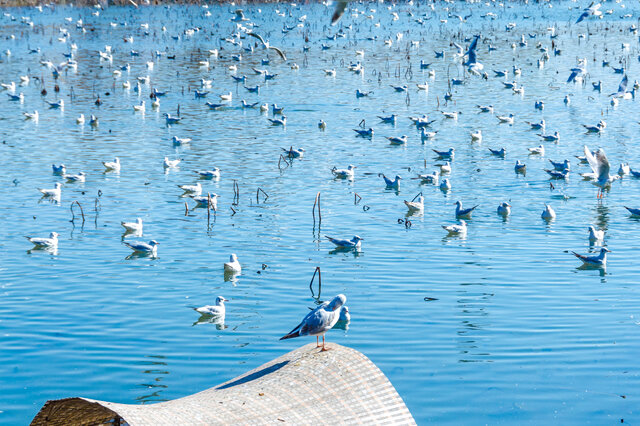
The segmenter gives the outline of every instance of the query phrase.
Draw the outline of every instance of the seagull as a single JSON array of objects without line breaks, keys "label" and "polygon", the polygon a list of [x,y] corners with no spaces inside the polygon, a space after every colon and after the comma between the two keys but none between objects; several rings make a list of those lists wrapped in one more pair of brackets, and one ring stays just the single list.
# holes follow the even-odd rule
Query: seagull
[{"label": "seagull", "polygon": [[510,215],[511,211],[511,205],[506,202],[504,202],[500,204],[497,209],[497,212],[499,215],[506,216]]},{"label": "seagull", "polygon": [[346,305],[343,305],[340,310],[339,321],[340,322],[350,322],[351,318],[350,316],[349,309]]},{"label": "seagull", "polygon": [[481,113],[493,113],[493,105],[476,105],[480,110]]},{"label": "seagull", "polygon": [[628,78],[626,74],[625,74],[620,83],[617,92],[610,94],[614,99],[617,98],[630,99],[634,96],[632,92],[627,92]]},{"label": "seagull", "polygon": [[49,106],[49,108],[54,109],[63,109],[64,107],[64,100],[62,99],[58,100],[60,101],[52,102],[46,101]]},{"label": "seagull", "polygon": [[434,152],[441,158],[447,158],[452,160],[454,158],[455,152],[455,148],[451,148],[447,151],[440,151],[433,149],[431,150]]},{"label": "seagull", "polygon": [[603,241],[604,239],[604,231],[602,230],[596,230],[594,226],[589,226],[588,231],[589,229],[589,240],[592,244],[598,241]]},{"label": "seagull", "polygon": [[463,217],[466,218],[470,218],[473,211],[475,209],[479,206],[477,205],[471,208],[464,209],[463,210],[461,201],[456,201],[458,202],[454,203],[456,205],[456,209],[455,213],[457,218]]},{"label": "seagull", "polygon": [[243,11],[242,9],[238,9],[234,11],[235,16],[229,21],[234,22],[241,22],[248,21],[248,19],[244,16]]},{"label": "seagull", "polygon": [[362,238],[356,235],[350,240],[333,238],[325,235],[325,237],[339,248],[360,249],[361,245]]},{"label": "seagull", "polygon": [[451,165],[449,161],[448,161],[443,164],[435,164],[440,168],[440,172],[443,173],[450,173],[452,170]]},{"label": "seagull", "polygon": [[392,145],[402,145],[407,143],[408,137],[405,135],[404,135],[400,137],[386,137],[386,139],[388,139]]},{"label": "seagull", "polygon": [[541,215],[542,219],[549,220],[555,219],[556,215],[555,211],[551,208],[551,206],[545,203],[545,209],[542,213]]},{"label": "seagull", "polygon": [[236,274],[241,272],[241,266],[235,253],[230,254],[230,258],[229,262],[224,263],[224,271],[228,273],[232,273]]},{"label": "seagull", "polygon": [[143,226],[142,219],[137,217],[136,222],[121,222],[121,225],[125,228],[126,232],[134,232],[140,234],[142,234]]},{"label": "seagull", "polygon": [[76,119],[76,123],[79,124],[84,124],[85,122],[85,118],[84,114],[80,114]]},{"label": "seagull", "polygon": [[601,7],[601,3],[598,3],[592,2],[583,12],[580,16],[576,22],[576,24],[579,23],[585,19],[588,18],[592,16],[596,16],[598,17],[602,15],[602,12],[598,9]]},{"label": "seagull", "polygon": [[625,206],[625,210],[626,209],[634,216],[640,216],[640,209],[632,208]]},{"label": "seagull", "polygon": [[498,150],[493,150],[495,149],[488,148],[491,153],[492,154],[501,157],[505,157],[506,155],[506,148],[503,147]]},{"label": "seagull", "polygon": [[264,40],[261,36],[257,34],[252,32],[248,32],[247,35],[257,38],[263,45],[266,49],[270,49],[275,51],[282,59],[283,61],[287,60],[286,56],[282,50],[281,49],[274,46],[270,46],[269,42]]},{"label": "seagull", "polygon": [[340,294],[334,297],[330,303],[325,302],[311,312],[307,314],[299,325],[286,335],[279,339],[282,340],[308,335],[317,337],[317,347],[320,347],[318,337],[322,336],[323,342],[322,347],[322,351],[328,350],[325,346],[325,333],[331,329],[337,323],[340,318],[341,307],[346,303],[346,295]]},{"label": "seagull", "polygon": [[114,161],[112,162],[103,162],[104,167],[108,170],[120,171],[121,166],[120,161],[118,157],[115,157]]},{"label": "seagull", "polygon": [[225,316],[225,308],[224,303],[229,301],[223,297],[219,296],[216,299],[215,305],[208,305],[194,309],[202,315],[215,316],[221,317]]},{"label": "seagull", "polygon": [[430,139],[434,139],[436,136],[438,132],[439,131],[434,131],[430,132],[428,131],[423,127],[422,126],[420,137],[421,135],[421,140],[423,143],[428,140]]},{"label": "seagull", "polygon": [[392,114],[391,116],[386,117],[378,116],[378,117],[382,122],[391,124],[395,124],[396,122],[397,116],[396,114]]},{"label": "seagull", "polygon": [[482,140],[482,134],[481,130],[477,130],[476,132],[471,132],[470,134],[472,142],[473,141],[481,142]]},{"label": "seagull", "polygon": [[292,146],[290,149],[280,148],[287,154],[285,155],[289,158],[302,158],[304,155],[305,150],[304,148],[294,149]]},{"label": "seagull", "polygon": [[601,120],[594,126],[588,125],[584,125],[582,126],[586,129],[587,133],[599,133],[606,128],[606,124],[607,123],[602,120]]},{"label": "seagull", "polygon": [[584,177],[590,177],[595,179],[594,184],[599,187],[597,198],[603,198],[603,190],[611,185],[616,180],[621,177],[617,175],[612,177],[609,173],[610,171],[610,165],[605,153],[602,149],[599,149],[594,156],[586,145],[584,148],[584,152],[587,160],[592,170],[592,173],[586,173],[581,175]]},{"label": "seagull", "polygon": [[496,116],[501,123],[505,123],[512,124],[514,123],[514,119],[515,117],[513,113],[511,113],[507,116]]},{"label": "seagull", "polygon": [[544,147],[542,144],[537,147],[527,148],[531,156],[532,155],[544,155],[545,151]]},{"label": "seagull", "polygon": [[[208,193],[207,196],[198,196],[194,194],[190,196],[197,204],[197,206],[207,207],[211,207],[217,213],[217,197],[220,195],[213,193]],[[209,204],[209,200],[212,202]]]},{"label": "seagull", "polygon": [[570,169],[570,164],[569,160],[565,160],[562,162],[554,162],[553,160],[549,159],[549,161],[553,166],[555,170],[560,171],[569,171]]},{"label": "seagull", "polygon": [[627,175],[629,174],[631,170],[629,164],[627,163],[621,163],[619,168],[618,170],[618,174],[622,176]]},{"label": "seagull", "polygon": [[66,171],[66,166],[63,164],[59,164],[61,165],[57,166],[54,164],[52,164],[52,166],[53,174],[58,175],[64,175]]},{"label": "seagull", "polygon": [[168,113],[164,113],[166,124],[176,124],[180,123],[181,118],[179,117],[174,117],[172,116]]},{"label": "seagull", "polygon": [[422,212],[424,209],[424,198],[423,196],[419,196],[416,201],[408,201],[404,200],[404,203],[407,207],[411,213],[416,212]]},{"label": "seagull", "polygon": [[526,123],[529,124],[532,130],[544,130],[545,128],[545,123],[544,119],[537,123],[527,121]]},{"label": "seagull", "polygon": [[360,129],[353,129],[360,137],[369,138],[373,137],[374,132],[372,128],[370,128],[366,130]]},{"label": "seagull", "polygon": [[69,182],[85,182],[86,178],[86,174],[83,172],[79,172],[78,174],[74,175],[67,174],[63,175],[63,179],[64,178]]},{"label": "seagull", "polygon": [[163,164],[164,168],[173,168],[178,167],[178,166],[181,161],[180,159],[174,160],[169,160],[169,158],[165,156]]},{"label": "seagull", "polygon": [[184,191],[186,193],[191,193],[195,194],[200,195],[202,191],[202,187],[199,181],[196,185],[178,185],[178,187]]},{"label": "seagull", "polygon": [[37,247],[56,248],[58,245],[58,232],[51,232],[48,238],[44,237],[25,237],[33,244]]},{"label": "seagull", "polygon": [[466,220],[459,220],[460,224],[448,225],[441,225],[443,229],[444,229],[450,234],[466,234],[467,230]]},{"label": "seagull", "polygon": [[221,175],[220,174],[220,169],[217,167],[215,167],[211,170],[207,170],[193,171],[196,173],[201,177],[207,179],[219,179]]},{"label": "seagull", "polygon": [[347,178],[352,179],[354,176],[354,174],[356,166],[350,165],[345,169],[338,169],[334,167],[332,170],[332,172],[336,178]]},{"label": "seagull", "polygon": [[31,120],[38,121],[39,115],[38,111],[36,109],[33,113],[25,112],[23,112],[24,117],[25,115],[25,120]]},{"label": "seagull", "polygon": [[576,82],[582,82],[584,77],[586,74],[586,61],[580,60],[578,62],[578,66],[574,68],[571,69],[571,73],[567,80],[567,83]]},{"label": "seagull", "polygon": [[439,177],[439,173],[436,171],[432,172],[434,173],[428,174],[419,174],[417,178],[417,179],[421,179],[422,183],[437,185],[438,183]]},{"label": "seagull", "polygon": [[145,112],[146,107],[145,105],[145,101],[141,101],[139,105],[132,105],[134,112]]},{"label": "seagull", "polygon": [[557,131],[553,133],[555,134],[546,134],[548,135],[543,134],[539,134],[537,135],[543,139],[543,140],[553,142],[558,142],[559,140],[559,132]]},{"label": "seagull", "polygon": [[606,261],[607,253],[611,253],[609,249],[602,247],[598,255],[581,255],[577,253],[572,251],[573,254],[585,264],[597,266],[606,266]]},{"label": "seagull", "polygon": [[150,254],[154,256],[157,254],[157,246],[160,244],[156,241],[152,240],[148,243],[142,242],[136,241],[138,242],[133,242],[129,243],[125,242],[123,243],[130,248],[135,252],[140,253],[145,253]]},{"label": "seagull", "polygon": [[59,181],[55,184],[55,188],[51,189],[38,189],[43,195],[45,197],[59,198],[61,195],[61,189],[62,185]]},{"label": "seagull", "polygon": [[515,172],[518,173],[522,173],[526,172],[526,164],[523,163],[519,160],[517,160],[515,165],[514,168]]},{"label": "seagull", "polygon": [[561,171],[545,169],[545,173],[546,172],[554,179],[567,179],[569,175],[569,170],[559,170]]},{"label": "seagull", "polygon": [[268,119],[270,122],[272,126],[286,126],[286,121],[287,117],[283,115],[281,119],[276,118],[272,119]]},{"label": "seagull", "polygon": [[387,187],[388,188],[393,188],[397,189],[399,188],[400,180],[402,179],[400,176],[396,175],[394,180],[387,178],[383,173],[382,176],[384,180]]},{"label": "seagull", "polygon": [[452,187],[450,182],[448,178],[444,178],[440,184],[440,187],[439,185],[440,190],[445,192],[450,190]]}]

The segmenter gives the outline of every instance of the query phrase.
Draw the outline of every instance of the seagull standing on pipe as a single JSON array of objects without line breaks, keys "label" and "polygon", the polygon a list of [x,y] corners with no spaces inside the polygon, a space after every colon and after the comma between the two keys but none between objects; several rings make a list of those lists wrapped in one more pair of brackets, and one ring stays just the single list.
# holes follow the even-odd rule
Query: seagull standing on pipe
[{"label": "seagull standing on pipe", "polygon": [[264,40],[261,36],[257,34],[252,32],[248,32],[247,35],[251,36],[260,40],[260,41],[266,49],[271,49],[275,51],[285,62],[287,60],[286,56],[282,50],[276,47],[272,46],[270,46],[269,42]]},{"label": "seagull standing on pipe", "polygon": [[333,298],[331,302],[325,302],[317,308],[305,316],[301,323],[286,335],[279,339],[282,340],[308,335],[317,337],[317,347],[320,347],[318,339],[319,335],[323,337],[322,351],[328,350],[325,346],[325,333],[331,329],[338,321],[340,317],[341,308],[346,302],[346,295],[340,294]]}]

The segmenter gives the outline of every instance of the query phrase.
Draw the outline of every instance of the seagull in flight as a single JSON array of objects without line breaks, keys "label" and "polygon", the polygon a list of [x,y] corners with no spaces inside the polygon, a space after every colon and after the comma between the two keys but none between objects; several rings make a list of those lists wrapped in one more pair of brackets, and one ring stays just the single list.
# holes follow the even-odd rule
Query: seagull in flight
[{"label": "seagull in flight", "polygon": [[594,185],[599,187],[597,198],[603,198],[603,190],[611,185],[611,183],[620,178],[620,175],[610,176],[610,164],[603,149],[598,149],[594,156],[587,146],[584,146],[584,152],[588,163],[592,170],[592,173],[586,173],[582,174],[583,177],[592,178],[594,179]]},{"label": "seagull in flight", "polygon": [[580,59],[579,59],[577,67],[571,69],[571,73],[567,81],[567,83],[576,82],[581,82],[583,78],[586,73],[586,60]]},{"label": "seagull in flight", "polygon": [[617,92],[611,94],[610,96],[617,98],[630,99],[632,98],[632,94],[631,92],[627,92],[628,78],[626,74],[625,74],[620,83]]},{"label": "seagull in flight", "polygon": [[287,60],[286,56],[283,51],[279,48],[270,45],[268,41],[266,41],[259,35],[253,32],[248,32],[247,35],[251,36],[260,40],[260,41],[266,49],[270,49],[273,50],[285,61]]},{"label": "seagull in flight", "polygon": [[580,16],[576,22],[576,24],[579,23],[585,19],[590,17],[593,16],[602,16],[602,12],[598,9],[601,7],[601,3],[598,3],[592,2],[583,12]]}]

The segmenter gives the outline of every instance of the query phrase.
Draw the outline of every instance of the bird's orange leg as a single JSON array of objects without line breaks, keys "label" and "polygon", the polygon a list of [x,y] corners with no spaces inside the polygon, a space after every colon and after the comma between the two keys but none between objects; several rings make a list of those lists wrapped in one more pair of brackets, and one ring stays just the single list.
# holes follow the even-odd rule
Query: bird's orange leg
[{"label": "bird's orange leg", "polygon": [[317,341],[317,344],[316,348],[320,347],[319,341],[319,337],[317,335],[316,337]]},{"label": "bird's orange leg", "polygon": [[325,337],[323,334],[323,339],[322,350],[321,350],[322,352],[330,350],[325,347]]}]

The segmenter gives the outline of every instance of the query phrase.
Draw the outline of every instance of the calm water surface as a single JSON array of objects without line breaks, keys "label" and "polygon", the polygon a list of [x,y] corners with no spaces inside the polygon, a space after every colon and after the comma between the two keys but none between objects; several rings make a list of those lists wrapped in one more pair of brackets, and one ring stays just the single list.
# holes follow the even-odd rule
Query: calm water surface
[{"label": "calm water surface", "polygon": [[[452,14],[471,15],[464,24],[439,7],[354,4],[375,18],[345,16],[338,27],[327,27],[332,9],[321,5],[264,5],[244,8],[261,33],[287,52],[286,64],[271,53],[271,65],[260,65],[266,51],[247,52],[220,39],[232,34],[232,7],[201,7],[109,8],[96,17],[91,9],[8,9],[0,19],[1,47],[0,82],[32,76],[23,103],[0,100],[0,218],[0,424],[27,424],[46,400],[77,395],[126,403],[150,403],[182,397],[225,381],[312,340],[277,341],[316,303],[308,284],[317,265],[322,269],[322,300],[345,292],[352,315],[348,330],[332,330],[327,339],[358,349],[372,359],[391,380],[419,423],[459,424],[638,423],[639,373],[639,223],[622,206],[640,207],[640,181],[625,176],[600,203],[593,186],[578,176],[588,168],[574,160],[584,146],[605,149],[616,171],[621,160],[639,168],[637,101],[629,100],[612,109],[607,94],[615,91],[622,76],[600,63],[625,61],[631,83],[637,76],[638,37],[627,29],[637,21],[638,5],[604,4],[615,11],[602,20],[573,25],[584,4],[561,2],[548,6],[448,5]],[[223,171],[220,181],[201,181],[205,191],[220,194],[218,214],[208,224],[206,208],[186,211],[177,185],[197,182],[194,170],[217,167]],[[582,270],[570,251],[588,253],[587,226],[606,229],[606,246],[612,251],[607,270]],[[160,241],[158,258],[129,258],[119,221],[144,219],[144,239]],[[411,178],[439,163],[430,150],[457,148],[448,194]],[[478,57],[491,77],[486,81],[464,73],[449,42],[482,34]],[[51,164],[64,162],[69,173],[87,172],[86,184],[65,184],[59,205],[40,199],[37,189],[62,181],[51,173]],[[454,223],[454,201],[477,205],[466,238],[447,238],[440,225]],[[212,303],[219,294],[229,299],[225,324],[199,323],[193,307]],[[546,119],[548,132],[560,131],[560,143],[546,143],[546,156],[528,156],[527,148],[541,143],[525,122]],[[287,128],[272,127],[260,110],[238,108],[242,99],[285,106]],[[71,42],[77,43],[78,70],[62,72],[57,95],[51,73],[39,61],[62,62]],[[490,70],[510,68],[521,66],[524,95],[513,95]],[[30,250],[24,235],[46,235],[53,230],[61,235],[57,254]],[[571,178],[549,190],[548,160],[572,159]],[[423,145],[408,117],[425,114],[436,120],[437,137]],[[364,237],[362,252],[335,253],[323,236]],[[407,213],[403,203],[421,191],[425,197],[425,215],[411,217],[411,228],[397,222]],[[537,42],[550,48],[549,26],[557,27],[556,45],[563,51],[539,70]],[[589,77],[585,86],[564,84],[578,57],[587,57]],[[281,148],[305,147],[306,155],[281,171],[277,166]],[[234,251],[244,267],[242,275],[226,282],[222,265]],[[515,113],[515,125],[502,125],[490,114],[477,114],[476,104],[493,104],[497,114]],[[261,84],[260,94],[251,94],[229,77],[231,63],[250,85]],[[204,104],[231,90],[234,98],[226,110],[212,111]],[[209,99],[195,99],[191,94],[201,78],[214,79]],[[357,165],[354,181],[333,180],[330,168]],[[363,76],[346,71],[358,48],[365,50]],[[404,177],[399,191],[386,190],[379,173]],[[209,49],[222,47],[220,57],[208,69],[197,66]],[[582,126],[602,119],[609,125],[601,135],[585,135]],[[311,209],[317,192],[321,192],[322,225],[314,227]],[[353,131],[362,120],[376,131],[373,140],[357,138]],[[151,110],[150,87],[168,91],[158,111]],[[179,108],[184,123],[167,128],[162,114]],[[465,85],[452,87],[453,101],[444,103],[448,77],[465,77]],[[123,161],[121,173],[105,173],[101,163],[117,156]],[[83,206],[86,222],[72,221],[69,206],[75,199]],[[539,218],[546,201],[557,211],[557,219],[548,224]],[[514,212],[506,221],[496,215],[501,201],[511,202]],[[409,135],[407,146],[390,146],[384,136]],[[164,172],[163,157],[183,159],[180,168]],[[265,68],[279,76],[266,83],[251,67]],[[133,89],[138,75],[152,79],[139,96]],[[99,60],[98,51],[113,45],[113,63]],[[377,115],[399,114],[396,126],[379,123]],[[43,100],[65,99],[65,110],[48,109]],[[527,176],[514,175],[516,158],[528,164]],[[24,121],[21,112],[39,110],[39,122]],[[434,79],[418,66],[420,59],[433,63]],[[115,80],[111,72],[128,62],[132,69]],[[505,160],[491,155],[487,148],[507,147]],[[443,119],[440,110],[462,112],[457,121]],[[470,143],[469,132],[482,129],[483,143]],[[134,113],[131,106],[145,99],[147,114]],[[232,212],[234,179],[239,185],[239,201]],[[175,147],[173,136],[193,138],[191,143]],[[395,92],[388,85],[409,85],[409,95]],[[355,99],[355,88],[373,92],[369,98]],[[70,31],[68,43],[59,42],[61,25]],[[429,81],[430,92],[418,92],[415,84]],[[592,90],[591,81],[603,80],[603,93]],[[327,41],[341,26],[347,37]],[[155,56],[155,50],[177,55],[175,60]],[[43,77],[48,96],[40,96],[41,85],[34,77]],[[306,14],[305,24],[284,34],[282,26],[295,27]],[[88,125],[90,114],[100,117],[97,129]],[[524,33],[528,46],[511,49]],[[544,111],[533,109],[534,100],[545,100]],[[88,118],[84,127],[74,121],[81,112]],[[203,29],[189,37],[183,30],[199,26]],[[270,196],[255,202],[258,187]],[[21,23],[21,16],[31,17],[33,28]],[[447,55],[436,60],[433,52],[443,48]],[[324,133],[316,125],[321,118],[328,123]],[[324,76],[329,68],[337,68],[337,77]],[[570,92],[573,100],[567,107],[561,100]],[[242,52],[242,62],[233,61],[230,55]],[[99,94],[104,102],[99,108],[92,103]],[[75,27],[83,19],[87,33]],[[497,20],[480,17],[495,12]],[[133,34],[132,46],[122,39]],[[415,20],[426,13],[423,26]]]}]

